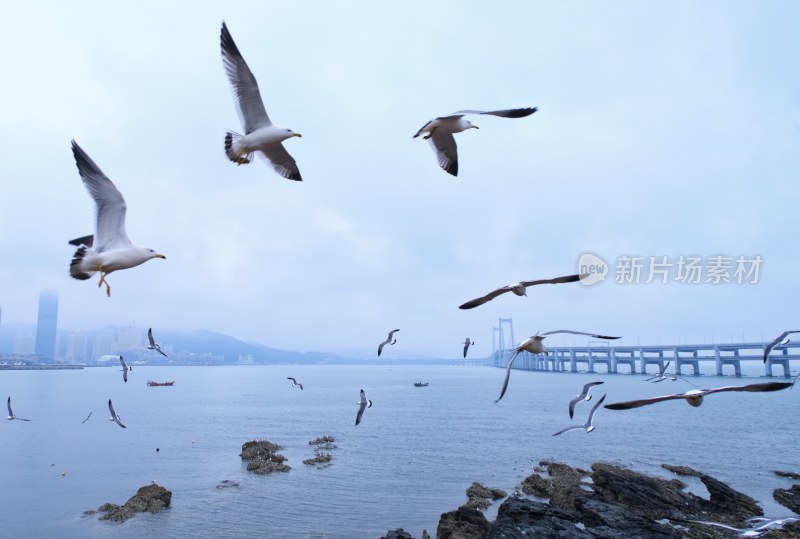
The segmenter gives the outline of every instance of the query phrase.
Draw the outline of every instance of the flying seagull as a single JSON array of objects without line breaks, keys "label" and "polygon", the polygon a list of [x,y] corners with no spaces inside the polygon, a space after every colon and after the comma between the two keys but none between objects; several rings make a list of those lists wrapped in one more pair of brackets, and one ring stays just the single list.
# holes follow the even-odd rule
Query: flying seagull
[{"label": "flying seagull", "polygon": [[780,344],[786,344],[790,341],[782,342],[788,335],[795,333],[800,333],[800,330],[789,330],[782,333],[775,339],[766,345],[763,356],[763,362],[766,363],[770,352],[777,346]]},{"label": "flying seagull", "polygon": [[160,345],[155,342],[152,332],[152,328],[148,328],[148,336],[149,344],[146,348],[157,351],[165,357],[168,357],[167,354],[162,351]]},{"label": "flying seagull", "polygon": [[770,530],[774,530],[782,529],[786,524],[800,521],[799,517],[788,517],[777,519],[769,519],[761,517],[757,517],[745,521],[753,527],[743,529],[716,522],[708,521],[673,519],[680,521],[687,522],[709,526],[727,530],[738,533],[739,537],[751,537],[753,538],[760,537],[765,534]]},{"label": "flying seagull", "polygon": [[90,419],[93,413],[93,411],[90,411],[90,412],[86,418],[86,419],[83,420],[82,423],[83,424]]},{"label": "flying seagull", "polygon": [[299,387],[301,391],[302,389],[303,391],[303,385],[297,382],[295,378],[291,377],[287,377],[287,379],[291,380],[293,385],[293,387]]},{"label": "flying seagull", "polygon": [[467,115],[490,115],[508,118],[522,118],[535,113],[538,109],[534,107],[517,109],[491,111],[461,110],[445,116],[438,117],[426,123],[412,138],[416,138],[427,132],[423,138],[429,141],[440,167],[453,176],[458,176],[458,165],[457,146],[453,134],[472,128],[479,128],[463,117]]},{"label": "flying seagull", "polygon": [[793,383],[787,382],[769,382],[765,383],[758,383],[741,386],[727,386],[710,389],[694,389],[681,394],[668,395],[642,399],[610,404],[604,407],[614,410],[621,410],[635,408],[664,401],[671,400],[685,399],[687,403],[694,407],[700,406],[703,402],[704,396],[715,393],[734,391],[740,392],[744,391],[749,392],[771,392],[786,389],[793,386]]},{"label": "flying seagull", "polygon": [[544,338],[550,335],[563,333],[590,336],[596,338],[611,340],[618,339],[621,337],[606,336],[569,330],[555,330],[552,331],[534,335],[523,341],[517,346],[512,355],[507,366],[505,378],[500,395],[495,403],[500,401],[506,392],[510,376],[512,366],[515,359],[520,352],[525,351],[535,354],[548,353],[542,342]]},{"label": "flying seagull", "polygon": [[568,431],[581,429],[585,430],[587,434],[593,431],[595,428],[592,423],[596,411],[605,399],[606,395],[605,393],[596,403],[592,408],[590,412],[587,420],[585,424],[578,426],[574,426],[568,427],[557,432],[552,435],[556,436]]},{"label": "flying seagull", "polygon": [[605,383],[602,381],[598,381],[594,382],[591,382],[584,385],[581,393],[569,402],[569,415],[571,419],[573,418],[575,405],[581,401],[588,401],[592,399],[592,397],[589,393],[590,388],[594,386],[599,385]]},{"label": "flying seagull", "polygon": [[13,411],[11,405],[11,398],[9,395],[7,402],[8,415],[6,418],[7,420],[11,420],[30,421],[30,419],[26,419],[22,418],[16,416]]},{"label": "flying seagull", "polygon": [[665,373],[671,361],[672,360],[668,360],[660,369],[658,374],[652,376],[644,381],[650,381],[651,383],[655,383],[663,381],[668,379],[674,382],[674,381],[681,380],[695,387],[698,386],[686,378],[674,375],[668,377]]},{"label": "flying seagull", "polygon": [[127,236],[125,227],[126,205],[121,194],[110,180],[73,139],[72,149],[80,175],[96,206],[95,234],[78,239],[73,241],[86,240],[77,249],[70,264],[70,274],[74,279],[85,280],[91,278],[94,273],[99,272],[101,277],[97,287],[105,285],[110,298],[110,286],[105,277],[113,271],[135,267],[153,258],[165,259],[164,255],[156,252],[152,249],[133,245]]},{"label": "flying seagull", "polygon": [[377,355],[380,356],[385,345],[390,344],[388,345],[393,345],[396,343],[396,339],[393,339],[393,335],[401,329],[395,329],[390,331],[386,340],[380,343],[378,349]]},{"label": "flying seagull", "polygon": [[122,367],[123,377],[124,382],[128,382],[128,371],[130,370],[127,364],[122,356],[120,354],[119,359]]},{"label": "flying seagull", "polygon": [[544,279],[528,281],[523,281],[499,288],[481,297],[474,299],[463,304],[458,308],[463,309],[471,309],[487,302],[498,296],[508,292],[512,292],[518,296],[527,296],[526,287],[544,284],[555,284],[575,282],[580,280],[583,274],[576,274],[550,279]]},{"label": "flying seagull", "polygon": [[264,157],[278,174],[285,178],[298,181],[302,180],[297,164],[280,142],[290,138],[303,136],[288,129],[274,126],[267,114],[262,101],[256,79],[243,58],[223,20],[221,32],[221,50],[224,69],[232,86],[235,105],[246,135],[228,131],[225,137],[225,151],[228,158],[239,165],[252,163],[252,153],[259,152]]},{"label": "flying seagull", "polygon": [[471,341],[469,337],[468,336],[462,344],[464,344],[463,353],[463,357],[466,358],[468,350],[470,346],[475,344],[475,342]]},{"label": "flying seagull", "polygon": [[372,401],[367,399],[366,398],[366,394],[362,388],[360,391],[360,398],[359,407],[356,418],[355,423],[356,427],[361,422],[363,414],[366,408],[370,408],[372,405]]},{"label": "flying seagull", "polygon": [[108,402],[108,407],[111,414],[111,417],[107,420],[116,422],[120,427],[125,428],[127,427],[122,423],[120,418],[116,413],[113,406],[111,399],[109,399]]}]

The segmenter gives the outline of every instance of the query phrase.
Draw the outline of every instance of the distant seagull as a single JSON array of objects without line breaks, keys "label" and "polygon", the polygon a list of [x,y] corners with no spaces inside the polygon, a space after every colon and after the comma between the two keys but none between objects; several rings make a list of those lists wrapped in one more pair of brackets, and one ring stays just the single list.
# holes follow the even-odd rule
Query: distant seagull
[{"label": "distant seagull", "polygon": [[468,350],[470,346],[475,344],[475,342],[471,341],[469,337],[468,336],[462,344],[464,344],[463,353],[463,357],[466,358]]},{"label": "distant seagull", "polygon": [[758,383],[741,386],[727,386],[710,389],[698,389],[690,390],[682,394],[678,394],[655,397],[610,404],[605,406],[605,408],[616,410],[621,410],[635,408],[664,401],[671,400],[685,399],[687,403],[694,407],[700,406],[703,402],[703,397],[712,393],[735,391],[740,392],[744,391],[749,392],[771,392],[786,389],[793,386],[793,383],[787,382],[769,382],[765,383]]},{"label": "distant seagull", "polygon": [[467,115],[473,114],[480,115],[490,115],[508,118],[519,118],[526,117],[538,111],[536,107],[515,109],[491,111],[461,110],[445,116],[438,117],[426,123],[412,138],[416,138],[427,132],[423,138],[429,141],[434,152],[438,163],[445,171],[454,176],[458,175],[458,165],[457,146],[453,134],[462,132],[471,128],[479,129],[469,121],[463,118]]},{"label": "distant seagull", "polygon": [[116,422],[120,427],[125,428],[127,427],[122,423],[120,418],[116,413],[113,406],[111,399],[109,399],[108,402],[108,407],[111,414],[111,417],[107,420]]},{"label": "distant seagull", "polygon": [[777,346],[780,344],[788,344],[788,340],[785,342],[781,342],[789,335],[795,333],[800,333],[800,330],[789,330],[782,333],[775,339],[769,343],[767,345],[764,351],[763,358],[763,362],[766,363],[770,352]]},{"label": "distant seagull", "polygon": [[93,411],[90,411],[90,412],[86,418],[82,421],[82,425],[83,424],[90,419],[93,413]]},{"label": "distant seagull", "polygon": [[16,416],[13,411],[11,405],[11,398],[9,395],[7,402],[8,415],[6,418],[7,420],[11,420],[30,421],[30,419],[26,419],[22,418]]},{"label": "distant seagull", "polygon": [[481,297],[474,299],[463,304],[458,308],[463,309],[471,309],[487,302],[498,296],[508,292],[512,292],[518,296],[527,296],[526,288],[532,286],[544,284],[555,284],[575,282],[580,280],[582,274],[576,274],[549,279],[544,279],[528,281],[524,281],[499,288]]},{"label": "distant seagull", "polygon": [[167,354],[162,351],[160,345],[155,342],[152,332],[152,328],[148,328],[148,336],[149,344],[146,348],[157,351],[165,357],[168,357]]},{"label": "distant seagull", "polygon": [[584,385],[581,393],[569,402],[569,415],[571,419],[573,418],[575,405],[579,402],[584,401],[588,401],[592,399],[592,397],[589,393],[590,388],[594,386],[599,385],[605,383],[602,381],[598,381],[594,382],[591,382]]},{"label": "distant seagull", "polygon": [[569,431],[573,430],[584,429],[587,434],[593,431],[596,427],[592,425],[594,415],[596,411],[605,399],[606,395],[605,393],[596,403],[592,408],[589,414],[588,419],[585,424],[578,426],[574,426],[568,427],[557,432],[552,435],[556,436]]},{"label": "distant seagull", "polygon": [[385,345],[390,344],[388,345],[393,345],[396,343],[396,339],[393,339],[393,335],[401,329],[395,329],[390,331],[386,340],[380,343],[378,349],[377,355],[380,356]]},{"label": "distant seagull", "polygon": [[297,382],[295,378],[291,377],[287,377],[287,379],[291,380],[293,384],[293,387],[299,387],[302,391],[303,389],[303,385]]},{"label": "distant seagull", "polygon": [[96,206],[95,234],[72,241],[86,240],[77,249],[70,264],[70,274],[74,279],[85,280],[91,278],[94,273],[99,272],[101,277],[97,287],[105,285],[110,298],[110,286],[105,277],[113,271],[135,267],[153,258],[165,259],[165,255],[157,253],[152,249],[133,245],[127,236],[125,226],[126,204],[121,194],[110,180],[73,139],[72,149],[80,175]]},{"label": "distant seagull", "polygon": [[672,360],[668,360],[660,369],[659,373],[643,381],[649,381],[652,383],[657,383],[668,379],[674,382],[674,381],[681,380],[695,387],[699,387],[698,386],[686,378],[674,375],[668,377],[665,373],[671,361]]},{"label": "distant seagull", "polygon": [[364,412],[366,408],[370,408],[372,405],[372,401],[367,399],[366,398],[366,394],[362,388],[360,391],[360,398],[359,407],[356,418],[355,423],[356,426],[360,424]]},{"label": "distant seagull", "polygon": [[245,132],[245,136],[228,130],[225,139],[225,151],[228,158],[239,165],[252,163],[252,153],[259,152],[266,159],[278,174],[285,178],[298,181],[302,180],[297,164],[280,142],[290,138],[303,136],[288,129],[274,126],[268,116],[262,101],[256,79],[243,58],[223,20],[221,32],[221,47],[224,69],[233,88],[234,102]]},{"label": "distant seagull", "polygon": [[128,382],[128,374],[129,368],[123,357],[120,354],[119,359],[122,367],[123,377],[124,382]]},{"label": "distant seagull", "polygon": [[590,336],[596,338],[611,340],[618,339],[621,337],[606,336],[569,330],[557,330],[535,335],[521,342],[517,347],[511,357],[507,366],[505,378],[500,395],[495,402],[499,402],[503,397],[507,389],[508,385],[512,366],[515,359],[520,352],[525,351],[535,354],[548,353],[542,342],[545,337],[550,335],[563,333]]}]

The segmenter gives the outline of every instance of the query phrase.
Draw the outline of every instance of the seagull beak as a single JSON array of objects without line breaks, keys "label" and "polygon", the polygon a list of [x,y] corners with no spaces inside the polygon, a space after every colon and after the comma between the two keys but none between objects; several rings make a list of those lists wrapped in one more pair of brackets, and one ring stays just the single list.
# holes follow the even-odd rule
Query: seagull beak
[{"label": "seagull beak", "polygon": [[294,134],[291,136],[297,137],[301,137],[302,139],[302,134],[298,133],[293,133]]},{"label": "seagull beak", "polygon": [[154,255],[158,258],[165,259],[166,259],[165,255],[159,253],[159,254]]},{"label": "seagull beak", "polygon": [[475,125],[471,125],[472,128],[479,129],[479,127]]}]

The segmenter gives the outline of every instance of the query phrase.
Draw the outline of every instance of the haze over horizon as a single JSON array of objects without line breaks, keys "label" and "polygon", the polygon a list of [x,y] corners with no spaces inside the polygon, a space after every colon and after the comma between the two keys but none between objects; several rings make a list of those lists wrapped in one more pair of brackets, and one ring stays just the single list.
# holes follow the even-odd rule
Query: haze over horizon
[{"label": "haze over horizon", "polygon": [[[2,88],[6,142],[0,149],[4,180],[0,202],[1,322],[35,322],[40,290],[59,290],[59,329],[78,329],[135,323],[168,331],[206,329],[279,349],[325,352],[374,350],[390,329],[401,328],[395,352],[453,358],[465,336],[477,341],[470,355],[487,356],[498,317],[513,318],[517,341],[539,331],[565,328],[624,336],[618,343],[767,339],[796,324],[793,301],[800,290],[794,274],[800,258],[792,247],[798,223],[795,191],[800,161],[800,80],[795,57],[800,8],[796,3],[678,2],[662,5],[622,2],[609,5],[513,2],[502,9],[452,1],[433,4],[414,1],[395,6],[354,1],[342,4],[292,3],[204,3],[188,9],[179,5],[86,3],[83,10],[58,2],[18,3],[7,6],[8,27],[0,39],[12,53],[0,60],[8,84]],[[110,275],[111,298],[96,287],[98,275],[86,283],[69,278],[70,240],[93,231],[93,204],[79,177],[69,145],[73,137],[112,180],[128,202],[127,230],[134,244],[152,247],[168,257]],[[673,273],[680,257],[731,257],[734,272],[737,257],[762,258],[757,283],[683,283],[615,284],[613,268],[603,285],[547,285],[528,290],[528,298],[506,294],[468,312],[457,309],[463,302],[518,280],[555,277],[577,272],[579,256],[591,251],[613,266],[623,257],[666,258]],[[304,134],[284,143],[299,165],[304,182],[283,180],[260,160],[239,168],[226,159],[222,146],[225,130],[242,131],[220,59],[219,32],[223,18],[258,81],[267,111],[275,123]],[[491,109],[539,107],[528,119],[471,118],[481,129],[458,134],[460,174],[454,179],[439,168],[427,143],[411,136],[429,119],[460,109]],[[552,345],[584,342],[554,339]]]}]

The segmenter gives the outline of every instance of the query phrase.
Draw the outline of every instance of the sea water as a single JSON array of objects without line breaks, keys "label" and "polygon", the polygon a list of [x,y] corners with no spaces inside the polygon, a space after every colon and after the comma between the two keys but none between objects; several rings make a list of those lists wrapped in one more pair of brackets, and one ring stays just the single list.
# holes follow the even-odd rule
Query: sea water
[{"label": "sea water", "polygon": [[[440,515],[466,502],[465,489],[474,481],[511,492],[542,458],[585,468],[598,461],[621,464],[649,474],[671,477],[660,463],[690,465],[756,498],[770,517],[791,514],[772,500],[772,490],[791,486],[792,481],[774,476],[772,470],[799,470],[800,388],[770,393],[727,393],[710,395],[699,409],[681,401],[671,401],[632,410],[596,412],[594,432],[575,431],[551,436],[564,427],[584,422],[594,401],[578,404],[573,421],[568,417],[568,403],[587,381],[605,381],[591,390],[595,400],[607,393],[606,403],[691,390],[683,380],[647,383],[642,375],[575,374],[513,371],[506,397],[496,404],[505,370],[491,367],[447,366],[381,366],[279,365],[215,367],[134,367],[126,384],[118,367],[63,371],[0,371],[0,397],[11,395],[16,414],[32,420],[0,422],[0,537],[237,537],[376,538],[400,526],[418,538],[424,528],[434,535]],[[124,523],[111,523],[82,513],[108,502],[123,504],[138,488],[154,481],[172,491],[172,506],[159,514],[138,514]],[[244,442],[264,438],[281,445],[292,471],[261,476],[250,473],[238,455]],[[336,438],[331,466],[318,469],[301,463],[315,454],[308,442],[324,434]],[[703,387],[763,382],[766,378],[688,377]],[[373,402],[360,425],[354,426],[361,387]],[[127,429],[107,421],[109,397]],[[146,380],[175,380],[174,387],[146,387]],[[238,483],[238,487],[216,488],[224,479]],[[295,377],[305,390],[294,388],[286,376]],[[428,387],[414,387],[413,382],[429,382]],[[705,492],[690,480],[697,494]]]}]

